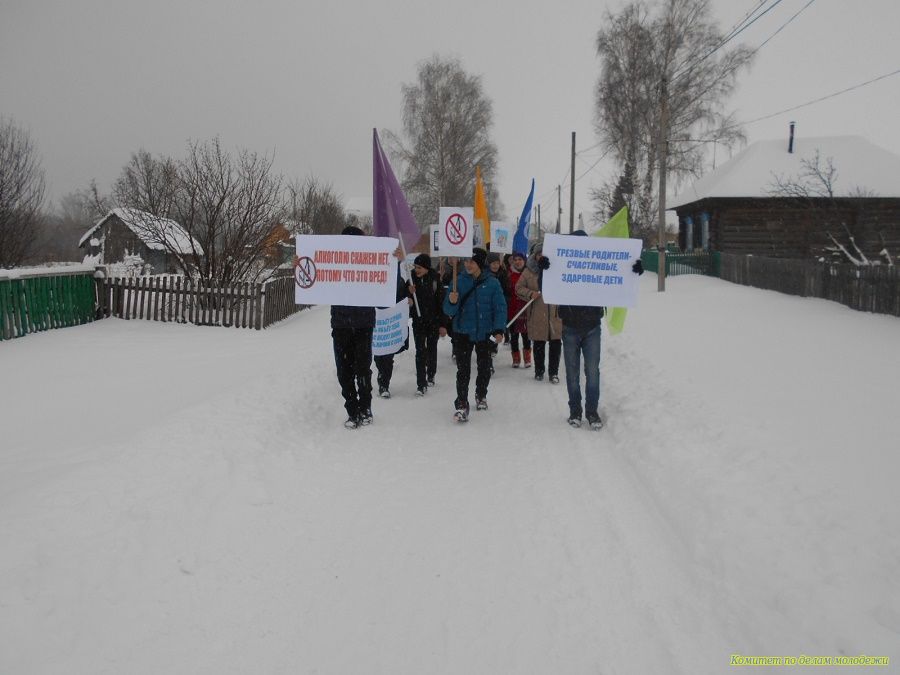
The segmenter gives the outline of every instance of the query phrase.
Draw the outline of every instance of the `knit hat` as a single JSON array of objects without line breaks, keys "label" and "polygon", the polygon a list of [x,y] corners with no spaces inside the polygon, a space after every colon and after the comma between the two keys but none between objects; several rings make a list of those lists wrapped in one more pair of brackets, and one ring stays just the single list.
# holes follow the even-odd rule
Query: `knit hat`
[{"label": "knit hat", "polygon": [[542,241],[538,241],[533,243],[531,247],[530,252],[532,256],[538,256],[542,254]]},{"label": "knit hat", "polygon": [[420,253],[414,260],[414,265],[420,266],[426,269],[431,269],[431,259],[429,255],[425,253]]},{"label": "knit hat", "polygon": [[343,235],[355,235],[360,236],[360,235],[364,236],[364,232],[359,228],[351,225],[344,228],[341,233]]},{"label": "knit hat", "polygon": [[486,263],[489,265],[495,262],[500,262],[501,258],[499,253],[489,252],[486,258]]},{"label": "knit hat", "polygon": [[588,236],[585,230],[581,229],[578,229],[571,233],[575,236]]},{"label": "knit hat", "polygon": [[480,269],[484,270],[486,266],[487,253],[484,249],[478,248],[474,248],[471,257],[471,261],[478,265]]},{"label": "knit hat", "polygon": [[518,251],[514,251],[516,252],[513,252],[511,257],[513,258],[518,257],[524,260],[528,257],[523,253]]}]

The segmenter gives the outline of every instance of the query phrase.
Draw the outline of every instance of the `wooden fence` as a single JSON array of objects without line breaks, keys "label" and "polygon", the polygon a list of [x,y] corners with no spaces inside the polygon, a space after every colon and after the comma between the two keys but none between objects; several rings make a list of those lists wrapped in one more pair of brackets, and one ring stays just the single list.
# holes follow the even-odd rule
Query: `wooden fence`
[{"label": "wooden fence", "polygon": [[95,317],[95,283],[92,270],[67,271],[62,268],[51,273],[42,272],[13,276],[0,272],[0,340],[7,340],[27,334],[57,328],[78,325],[92,321]]},{"label": "wooden fence", "polygon": [[722,279],[736,283],[806,297],[815,297],[835,301],[857,310],[900,316],[900,270],[895,266],[871,266],[859,267],[848,264],[835,264],[793,259],[781,259],[722,253],[720,275]]},{"label": "wooden fence", "polygon": [[134,319],[258,329],[262,329],[295,313],[303,308],[294,304],[294,281],[292,276],[273,279],[263,283],[242,282],[224,286],[212,286],[201,281],[194,281],[178,276],[106,278],[100,282],[99,302],[101,314],[129,320]]}]

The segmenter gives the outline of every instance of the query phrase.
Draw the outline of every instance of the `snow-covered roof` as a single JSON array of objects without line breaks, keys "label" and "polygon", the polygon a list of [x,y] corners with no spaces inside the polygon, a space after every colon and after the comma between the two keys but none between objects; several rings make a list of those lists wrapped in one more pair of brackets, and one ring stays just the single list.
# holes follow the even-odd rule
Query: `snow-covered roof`
[{"label": "snow-covered roof", "polygon": [[[94,225],[87,231],[84,234],[80,239],[78,245],[80,249],[83,245],[94,232],[99,228],[101,221]],[[90,244],[93,245],[93,239]]]},{"label": "snow-covered roof", "polygon": [[[181,254],[187,254],[195,250],[202,255],[202,247],[179,224],[172,220],[155,216],[141,210],[130,208],[114,208],[92,228],[82,236],[79,246],[109,218],[115,215],[152,250],[172,250]],[[193,240],[193,250],[191,245]]]},{"label": "snow-covered roof", "polygon": [[793,153],[788,153],[788,139],[762,141],[754,143],[726,163],[697,181],[669,202],[668,208],[673,209],[705,198],[771,197],[776,178],[797,179],[803,170],[802,160],[815,160],[816,151],[820,156],[820,166],[824,167],[830,158],[837,173],[834,182],[835,196],[850,196],[856,188],[862,188],[875,197],[900,198],[900,156],[882,148],[859,136],[795,138]]}]

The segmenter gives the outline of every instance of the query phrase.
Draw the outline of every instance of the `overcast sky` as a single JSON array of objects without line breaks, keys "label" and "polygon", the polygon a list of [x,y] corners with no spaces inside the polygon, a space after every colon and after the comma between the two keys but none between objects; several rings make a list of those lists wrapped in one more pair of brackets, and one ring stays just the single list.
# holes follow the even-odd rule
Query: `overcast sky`
[{"label": "overcast sky", "polygon": [[[401,85],[415,80],[417,64],[434,53],[459,57],[468,72],[483,76],[484,91],[494,102],[494,137],[499,150],[499,190],[509,221],[519,216],[533,176],[545,224],[556,215],[556,185],[563,182],[563,223],[568,223],[568,173],[572,131],[577,132],[576,212],[592,213],[589,191],[614,173],[615,167],[600,157],[593,128],[593,90],[600,71],[593,43],[607,5],[597,0],[489,2],[470,0],[255,0],[248,2],[201,0],[0,0],[0,115],[10,117],[29,130],[41,153],[52,199],[86,186],[93,177],[106,190],[136,149],[181,157],[188,140],[220,136],[225,145],[275,153],[277,170],[289,176],[315,175],[328,181],[348,200],[371,200],[371,128],[400,130]],[[900,69],[900,0],[816,0],[760,51],[730,104],[742,121],[759,118]],[[749,141],[787,136],[788,122],[796,119],[800,136],[859,134],[900,155],[900,74],[817,104],[746,126]],[[755,48],[809,1],[785,0],[742,34],[743,43]],[[725,32],[758,4],[758,0],[713,0],[713,10]],[[728,156],[719,148],[718,164]]]}]

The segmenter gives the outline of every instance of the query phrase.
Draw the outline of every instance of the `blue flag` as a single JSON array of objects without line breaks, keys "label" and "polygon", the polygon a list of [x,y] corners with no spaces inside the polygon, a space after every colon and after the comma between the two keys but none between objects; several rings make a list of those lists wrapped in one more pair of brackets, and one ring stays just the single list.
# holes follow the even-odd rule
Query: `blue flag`
[{"label": "blue flag", "polygon": [[521,253],[526,256],[528,252],[528,227],[530,223],[532,210],[535,185],[534,179],[532,180],[531,190],[521,215],[519,219],[517,229],[513,241],[513,253]]}]

